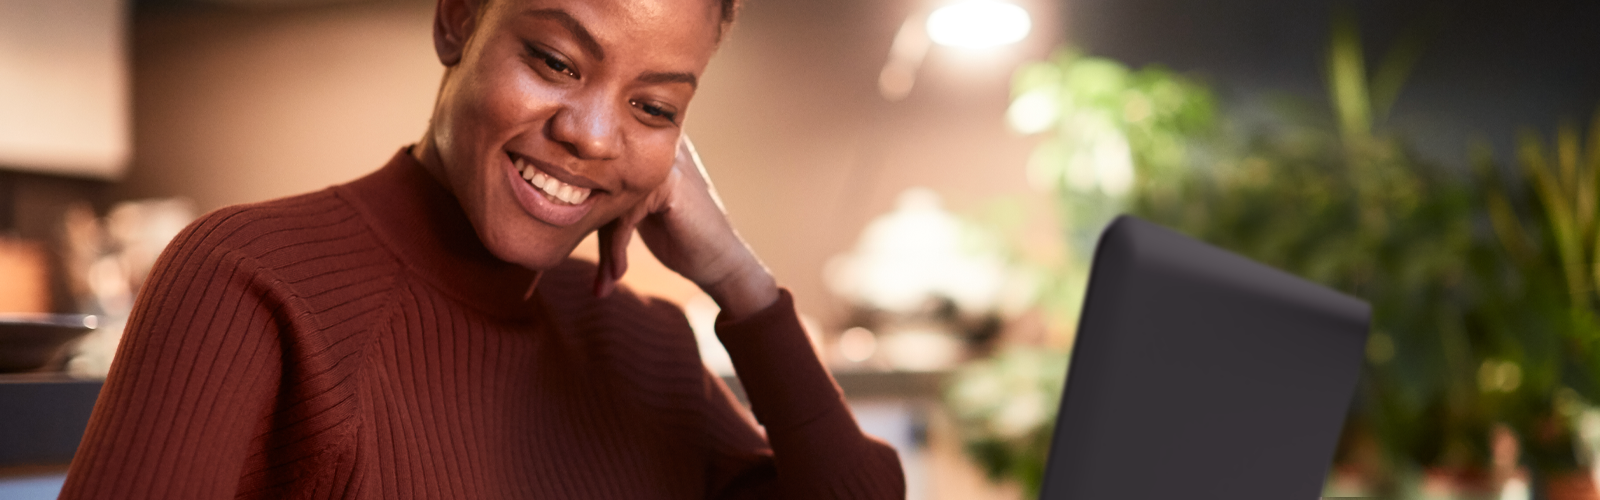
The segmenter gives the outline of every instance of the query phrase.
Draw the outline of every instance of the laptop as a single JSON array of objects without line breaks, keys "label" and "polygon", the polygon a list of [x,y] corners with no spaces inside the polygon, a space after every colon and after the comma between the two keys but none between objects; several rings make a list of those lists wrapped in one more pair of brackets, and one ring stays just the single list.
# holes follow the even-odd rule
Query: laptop
[{"label": "laptop", "polygon": [[1367,303],[1133,217],[1121,216],[1106,228],[1099,241],[1041,491],[1041,500],[1309,500],[1319,498],[1362,366],[1370,313]]}]

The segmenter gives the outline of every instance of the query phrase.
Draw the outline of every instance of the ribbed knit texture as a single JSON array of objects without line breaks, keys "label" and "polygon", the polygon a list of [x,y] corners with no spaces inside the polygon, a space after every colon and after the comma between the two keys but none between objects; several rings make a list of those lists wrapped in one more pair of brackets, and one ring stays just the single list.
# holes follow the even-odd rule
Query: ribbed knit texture
[{"label": "ribbed knit texture", "polygon": [[718,332],[734,361],[764,434],[717,377],[704,370],[688,323],[673,305],[621,291],[604,300],[589,295],[594,265],[576,261],[544,273],[530,296],[534,273],[496,259],[480,244],[456,201],[402,150],[385,168],[356,182],[297,197],[218,210],[195,222],[168,247],[140,296],[61,498],[152,499],[221,498],[393,499],[600,498],[902,498],[905,486],[897,456],[889,447],[862,434],[803,334],[788,292],[772,307],[737,322],[719,321]]}]

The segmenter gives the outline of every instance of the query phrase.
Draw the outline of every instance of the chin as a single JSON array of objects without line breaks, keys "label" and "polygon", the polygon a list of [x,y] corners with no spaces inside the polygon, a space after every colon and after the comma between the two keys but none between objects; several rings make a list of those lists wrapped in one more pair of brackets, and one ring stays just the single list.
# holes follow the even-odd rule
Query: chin
[{"label": "chin", "polygon": [[584,231],[577,227],[557,227],[546,224],[525,213],[508,194],[504,196],[493,196],[496,192],[506,188],[497,184],[495,176],[487,176],[490,180],[485,182],[483,192],[492,193],[482,203],[474,224],[478,237],[488,251],[499,259],[535,271],[552,269],[562,264],[571,254],[585,235],[593,230]]},{"label": "chin", "polygon": [[479,234],[487,250],[499,259],[535,271],[549,270],[560,266],[569,259],[585,238],[599,230],[586,221],[567,227],[552,226],[519,212],[500,219],[498,224],[491,223],[491,234]]},{"label": "chin", "polygon": [[502,226],[499,231],[492,231],[488,234],[479,234],[486,248],[499,259],[531,270],[540,271],[552,269],[562,264],[571,254],[581,240],[581,236],[569,242],[561,235],[547,234],[539,235],[531,234],[527,231],[518,231],[513,228]]}]

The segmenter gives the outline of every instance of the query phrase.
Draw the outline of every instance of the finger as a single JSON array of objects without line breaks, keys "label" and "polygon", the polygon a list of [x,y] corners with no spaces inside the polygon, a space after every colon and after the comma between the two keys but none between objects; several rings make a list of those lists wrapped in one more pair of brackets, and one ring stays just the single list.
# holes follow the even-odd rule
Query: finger
[{"label": "finger", "polygon": [[687,135],[683,135],[678,144],[677,156],[675,165],[690,174],[705,178],[705,173],[704,166],[693,144]]},{"label": "finger", "polygon": [[678,146],[679,165],[683,167],[683,173],[693,184],[698,186],[708,194],[711,200],[720,211],[726,212],[725,205],[712,185],[704,164],[701,160],[695,147],[687,134],[681,136]]},{"label": "finger", "polygon": [[631,237],[632,228],[628,227],[626,231],[622,231],[623,227],[629,225],[622,217],[603,226],[599,234],[600,249],[599,254],[600,261],[597,268],[593,284],[593,292],[596,297],[606,297],[614,290],[616,282],[620,279],[622,272],[627,268],[626,257],[627,239]]},{"label": "finger", "polygon": [[636,222],[619,220],[613,235],[612,242],[609,252],[611,257],[608,271],[613,282],[620,280],[628,268],[628,249],[636,226]]},{"label": "finger", "polygon": [[648,214],[643,208],[634,210],[603,226],[600,232],[600,261],[594,285],[594,292],[597,297],[606,297],[612,292],[628,268],[628,249],[639,222]]},{"label": "finger", "polygon": [[678,144],[677,153],[684,161],[690,162],[699,166],[700,162],[697,151],[688,135],[685,134],[681,136]]}]

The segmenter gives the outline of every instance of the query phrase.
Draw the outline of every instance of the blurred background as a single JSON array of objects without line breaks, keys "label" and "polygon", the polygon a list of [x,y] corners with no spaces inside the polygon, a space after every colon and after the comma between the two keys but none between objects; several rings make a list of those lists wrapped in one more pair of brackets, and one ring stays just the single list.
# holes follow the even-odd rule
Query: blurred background
[{"label": "blurred background", "polygon": [[[1376,314],[1364,374],[1327,487],[1329,495],[1417,498],[1597,498],[1591,474],[1600,428],[1600,324],[1595,315],[1600,265],[1600,3],[1578,0],[1539,1],[1011,0],[1007,3],[936,0],[747,0],[737,24],[705,76],[686,122],[738,230],[789,289],[865,426],[902,451],[912,498],[1025,498],[1035,492],[1096,234],[1116,212],[1136,214],[1371,301]],[[432,0],[0,0],[0,299],[1,325],[55,325],[45,361],[0,373],[0,449],[0,492],[49,492],[70,455],[139,284],[164,243],[199,213],[319,189],[370,173],[423,133],[442,72],[431,46]],[[640,246],[625,283],[679,303],[702,330],[716,310],[692,285],[658,266]],[[702,356],[737,384],[712,336]],[[0,347],[22,345],[21,334],[0,332]]]}]

